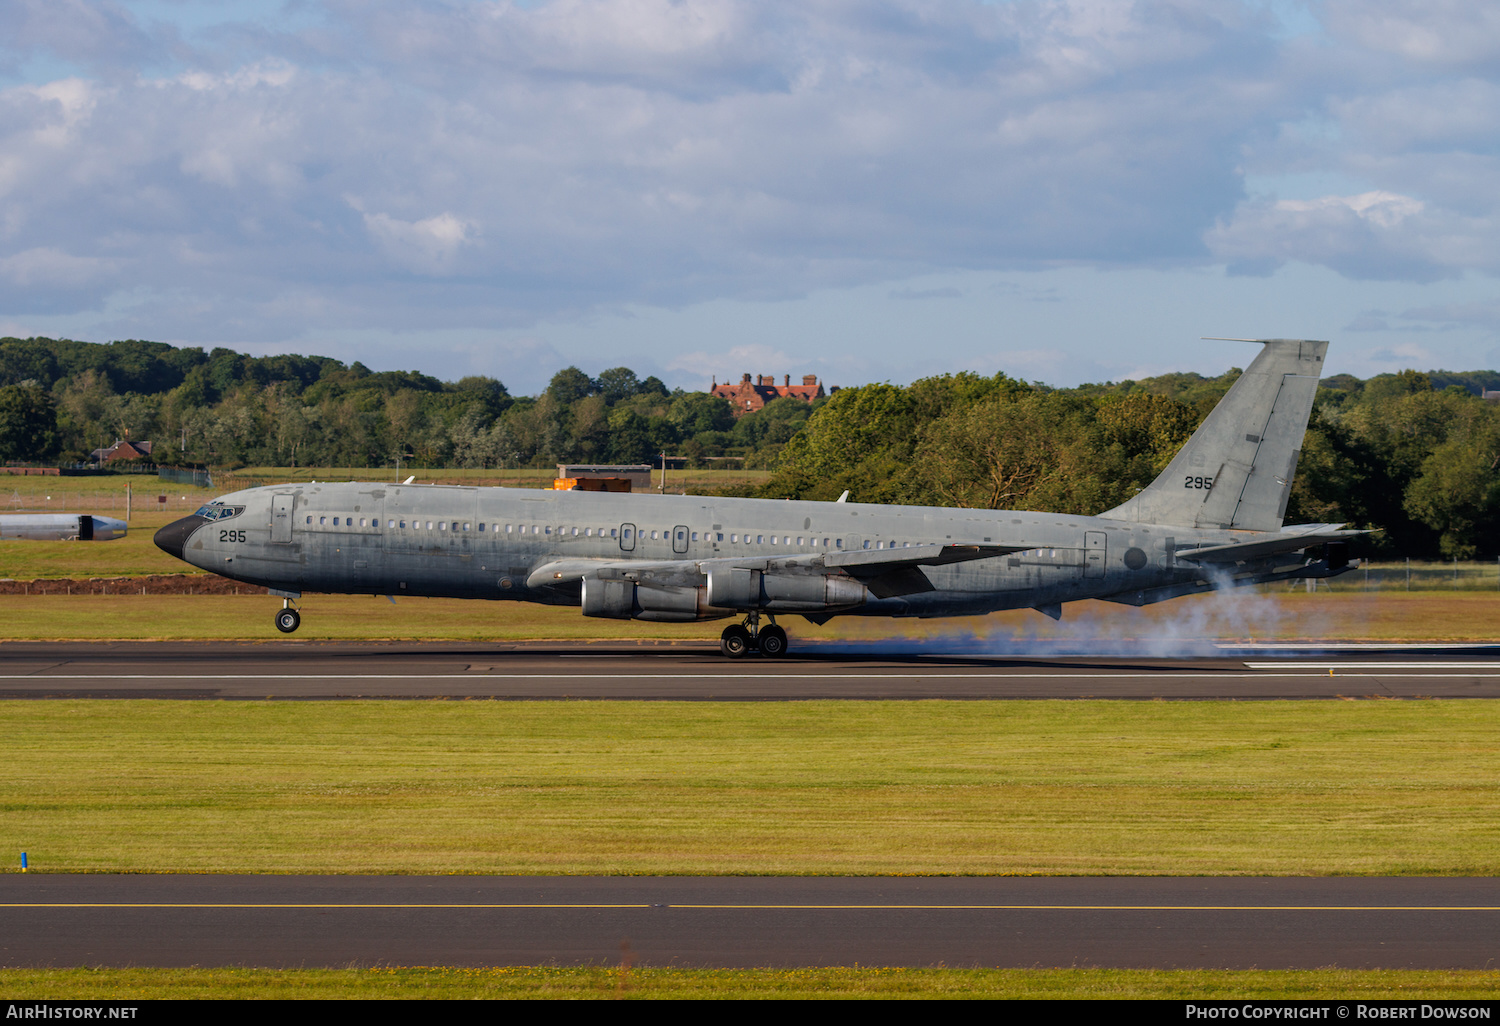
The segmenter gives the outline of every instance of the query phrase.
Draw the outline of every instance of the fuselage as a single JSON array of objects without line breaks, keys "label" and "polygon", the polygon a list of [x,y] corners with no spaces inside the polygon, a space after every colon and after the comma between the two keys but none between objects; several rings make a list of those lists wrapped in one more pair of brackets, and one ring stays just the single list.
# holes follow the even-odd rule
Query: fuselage
[{"label": "fuselage", "polygon": [[295,596],[305,592],[459,597],[575,605],[580,603],[579,581],[556,585],[535,579],[536,569],[563,561],[642,564],[670,564],[678,571],[695,563],[763,568],[767,560],[812,562],[829,554],[950,545],[1024,547],[1006,555],[920,568],[931,588],[834,609],[838,615],[953,617],[1021,607],[1043,608],[1081,599],[1156,589],[1200,578],[1201,569],[1176,557],[1179,550],[1244,541],[1260,532],[1183,528],[1050,513],[731,498],[350,482],[273,486],[230,493],[204,508],[214,519],[197,514],[162,529],[157,544],[197,567]]},{"label": "fuselage", "polygon": [[127,536],[128,528],[127,522],[115,518],[84,514],[52,514],[31,513],[27,514],[0,514],[0,539],[104,541]]}]

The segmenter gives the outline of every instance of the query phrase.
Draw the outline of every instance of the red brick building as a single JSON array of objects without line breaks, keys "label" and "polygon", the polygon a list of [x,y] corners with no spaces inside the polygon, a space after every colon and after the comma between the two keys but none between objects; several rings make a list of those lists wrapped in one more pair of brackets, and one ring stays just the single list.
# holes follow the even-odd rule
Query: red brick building
[{"label": "red brick building", "polygon": [[782,385],[775,384],[774,375],[761,375],[753,381],[751,374],[745,373],[738,384],[719,384],[715,378],[710,390],[711,394],[724,398],[733,405],[736,417],[762,409],[767,403],[785,396],[793,396],[809,403],[827,394],[816,375],[804,375],[800,385],[791,385],[790,375],[785,375]]},{"label": "red brick building", "polygon": [[94,450],[90,455],[91,462],[102,464],[118,460],[149,459],[152,449],[152,441],[141,441],[133,442],[126,440],[116,440],[114,444],[107,448]]}]

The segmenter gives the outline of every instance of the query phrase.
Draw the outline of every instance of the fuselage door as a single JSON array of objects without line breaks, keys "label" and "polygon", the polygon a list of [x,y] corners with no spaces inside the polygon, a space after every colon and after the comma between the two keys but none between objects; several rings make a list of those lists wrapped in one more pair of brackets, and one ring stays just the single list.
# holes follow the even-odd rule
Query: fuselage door
[{"label": "fuselage door", "polygon": [[672,541],[673,553],[682,554],[688,552],[689,530],[685,525],[679,525],[673,528]]},{"label": "fuselage door", "polygon": [[273,496],[272,503],[271,542],[276,543],[289,544],[292,539],[292,531],[294,496],[290,494],[278,494]]},{"label": "fuselage door", "polygon": [[1084,578],[1103,578],[1105,574],[1107,547],[1107,533],[1091,531],[1085,533],[1085,561]]},{"label": "fuselage door", "polygon": [[627,523],[621,525],[620,532],[620,548],[624,551],[633,551],[635,548],[635,543],[636,525]]}]

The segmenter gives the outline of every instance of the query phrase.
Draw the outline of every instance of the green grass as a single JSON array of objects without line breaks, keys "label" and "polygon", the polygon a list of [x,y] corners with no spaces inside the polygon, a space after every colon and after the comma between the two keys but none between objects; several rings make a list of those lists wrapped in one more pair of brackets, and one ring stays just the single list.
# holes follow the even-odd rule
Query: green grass
[{"label": "green grass", "polygon": [[1330,999],[1494,1001],[1500,972],[1489,970],[1453,971],[1410,970],[1208,971],[1091,969],[826,968],[725,970],[642,967],[382,967],[337,969],[0,969],[0,988],[7,1000],[316,999],[648,999],[652,998],[753,999],[871,998],[1261,1000]]},{"label": "green grass", "polygon": [[627,702],[384,702],[298,703],[19,701],[0,703],[8,741],[0,773],[0,851],[28,851],[35,871],[599,874],[1500,874],[1500,743],[1492,700],[1251,703],[980,702],[631,703]]},{"label": "green grass", "polygon": [[[1171,637],[1240,640],[1332,639],[1495,642],[1500,639],[1500,596],[1481,594],[1433,594],[1241,596],[1237,601],[1192,597],[1141,609],[1100,602],[1070,603],[1060,624],[1027,609],[977,617],[919,621],[842,616],[819,628],[793,616],[783,620],[795,641],[840,638],[862,639],[919,638],[945,634],[1022,639]],[[301,602],[303,621],[296,640],[472,640],[476,641],[657,639],[715,641],[726,621],[680,624],[585,618],[576,607],[553,607],[511,602],[400,597],[394,606],[383,597],[306,595]],[[265,595],[83,595],[89,586],[81,584],[72,595],[0,594],[0,640],[289,640],[271,625],[281,601]],[[14,562],[0,577],[27,580],[48,575],[21,571]],[[29,543],[2,543],[0,559]],[[146,552],[138,565],[159,570]]]},{"label": "green grass", "polygon": [[[202,573],[195,568],[158,549],[152,542],[153,533],[160,527],[196,509],[202,502],[197,502],[189,509],[174,512],[137,514],[130,519],[127,537],[96,542],[11,540],[0,541],[0,579],[18,580],[131,576],[158,574]],[[86,508],[69,506],[71,511],[101,512],[93,508]]]}]

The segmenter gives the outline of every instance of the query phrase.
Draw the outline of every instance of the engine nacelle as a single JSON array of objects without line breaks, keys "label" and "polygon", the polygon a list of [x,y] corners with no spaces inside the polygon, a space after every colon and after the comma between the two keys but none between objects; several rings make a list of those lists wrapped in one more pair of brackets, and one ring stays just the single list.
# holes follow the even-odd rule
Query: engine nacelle
[{"label": "engine nacelle", "polygon": [[729,610],[710,610],[703,600],[702,589],[690,587],[647,587],[628,580],[602,580],[596,577],[585,577],[582,582],[582,611],[585,616],[653,621],[685,622],[729,616]]},{"label": "engine nacelle", "polygon": [[775,612],[813,612],[852,607],[868,601],[869,593],[865,585],[847,576],[815,574],[766,574],[760,571],[740,568],[711,569],[707,575],[706,597],[709,606],[740,610],[760,609]]}]

